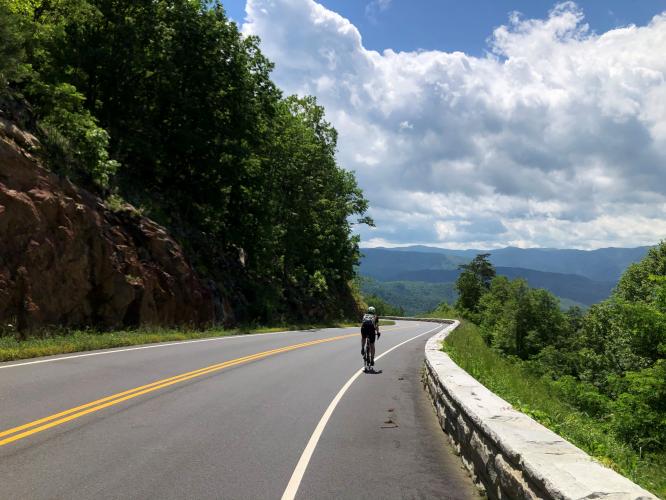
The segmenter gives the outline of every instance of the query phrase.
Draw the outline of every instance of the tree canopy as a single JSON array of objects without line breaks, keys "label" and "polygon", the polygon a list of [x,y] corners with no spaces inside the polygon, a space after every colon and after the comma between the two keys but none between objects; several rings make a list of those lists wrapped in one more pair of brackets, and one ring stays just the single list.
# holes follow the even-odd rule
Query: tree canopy
[{"label": "tree canopy", "polygon": [[272,64],[261,54],[258,38],[242,36],[235,23],[229,21],[220,2],[193,0],[0,0],[0,55],[0,90],[32,105],[49,167],[103,196],[127,200],[170,229],[186,248],[197,268],[231,304],[237,319],[250,321],[313,320],[351,313],[350,281],[359,256],[357,239],[350,232],[355,219],[368,224],[367,203],[352,174],[339,166],[335,159],[337,132],[325,119],[324,109],[311,97],[284,97],[270,78]]},{"label": "tree canopy", "polygon": [[642,261],[630,266],[622,276],[612,296],[604,302],[595,305],[585,314],[578,307],[562,313],[557,298],[545,290],[530,288],[524,280],[510,280],[502,276],[493,277],[486,289],[480,273],[471,270],[483,268],[487,277],[493,274],[485,265],[487,255],[477,256],[476,264],[465,269],[467,277],[459,282],[459,289],[466,290],[470,299],[463,313],[478,323],[486,342],[500,352],[553,381],[554,388],[576,407],[599,417],[605,427],[636,449],[666,450],[666,314],[666,241],[650,250]]},{"label": "tree canopy", "polygon": [[458,298],[455,307],[462,311],[474,312],[478,311],[479,302],[482,296],[490,287],[492,279],[495,277],[495,270],[489,260],[490,253],[478,254],[471,262],[458,266],[462,270],[456,282],[456,289],[458,292]]}]

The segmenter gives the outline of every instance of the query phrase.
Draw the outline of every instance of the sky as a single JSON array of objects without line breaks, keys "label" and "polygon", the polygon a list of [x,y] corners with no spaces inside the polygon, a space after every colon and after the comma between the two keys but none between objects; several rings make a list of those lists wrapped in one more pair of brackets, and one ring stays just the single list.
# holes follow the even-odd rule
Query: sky
[{"label": "sky", "polygon": [[655,244],[666,236],[666,1],[591,1],[552,3],[534,0],[474,2],[382,0],[248,0],[244,2],[223,2],[230,17],[240,24],[244,33],[260,36],[262,52],[276,64],[272,78],[286,94],[315,95],[339,133],[338,162],[354,172],[369,201],[376,228],[357,227],[364,247],[422,244],[452,248],[544,247],[585,249]]}]

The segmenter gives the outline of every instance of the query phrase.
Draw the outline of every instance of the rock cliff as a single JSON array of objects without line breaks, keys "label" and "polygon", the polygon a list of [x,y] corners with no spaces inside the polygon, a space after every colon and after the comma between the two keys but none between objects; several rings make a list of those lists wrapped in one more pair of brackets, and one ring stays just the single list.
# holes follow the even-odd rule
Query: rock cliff
[{"label": "rock cliff", "polygon": [[43,168],[34,152],[40,146],[34,137],[0,116],[0,324],[15,324],[20,331],[34,330],[53,325],[72,327],[92,326],[103,328],[145,325],[206,325],[214,320],[213,294],[196,275],[179,246],[163,228],[127,205],[118,210],[109,210],[100,198]]}]

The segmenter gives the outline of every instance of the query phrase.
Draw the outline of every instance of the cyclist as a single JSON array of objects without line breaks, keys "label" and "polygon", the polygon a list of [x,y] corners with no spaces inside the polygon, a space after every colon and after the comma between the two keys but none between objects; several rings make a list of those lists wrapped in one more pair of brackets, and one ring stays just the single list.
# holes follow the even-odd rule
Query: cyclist
[{"label": "cyclist", "polygon": [[370,366],[374,366],[375,346],[375,334],[378,339],[380,336],[378,321],[379,321],[374,307],[369,306],[366,314],[364,314],[361,327],[362,343],[361,355],[365,358],[365,342],[367,337],[368,345],[368,349],[370,357]]}]

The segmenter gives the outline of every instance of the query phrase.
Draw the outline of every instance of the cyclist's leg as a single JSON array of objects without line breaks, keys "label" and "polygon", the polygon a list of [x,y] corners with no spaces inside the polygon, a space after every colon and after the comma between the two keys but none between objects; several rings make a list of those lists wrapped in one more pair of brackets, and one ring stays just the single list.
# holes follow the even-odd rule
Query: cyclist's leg
[{"label": "cyclist's leg", "polygon": [[372,333],[368,335],[368,339],[369,347],[368,346],[370,357],[371,365],[374,365],[375,347],[375,343],[376,337],[373,331]]}]

